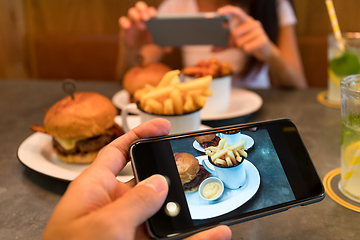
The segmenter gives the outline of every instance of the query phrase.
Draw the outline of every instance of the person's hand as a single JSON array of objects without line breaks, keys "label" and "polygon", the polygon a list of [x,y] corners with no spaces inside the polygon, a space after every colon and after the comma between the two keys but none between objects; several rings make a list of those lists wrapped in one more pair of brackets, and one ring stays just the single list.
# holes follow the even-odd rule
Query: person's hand
[{"label": "person's hand", "polygon": [[235,6],[228,5],[218,9],[218,13],[222,15],[230,14],[233,19],[237,22],[237,26],[231,29],[231,34],[230,47],[236,47],[240,48],[245,52],[250,55],[252,55],[256,58],[261,61],[266,61],[270,57],[271,53],[271,42],[264,29],[260,21],[254,19],[250,16],[244,11],[240,8]]},{"label": "person's hand", "polygon": [[[134,182],[125,184],[116,180],[116,174],[120,172],[129,160],[128,151],[130,144],[137,139],[165,135],[169,133],[170,127],[169,122],[163,119],[156,119],[140,125],[124,135],[115,140],[102,150],[102,151],[95,161],[69,185],[67,190],[55,209],[43,234],[43,239],[85,239],[89,240],[94,239],[149,239],[143,223],[160,209],[166,198],[168,191],[168,186],[164,177],[159,175],[155,175],[139,183],[133,189]],[[231,239],[231,230],[226,226],[218,226],[218,227],[199,233],[188,238],[189,239]]]},{"label": "person's hand", "polygon": [[124,41],[125,44],[130,47],[139,47],[144,44],[151,43],[151,39],[149,34],[147,30],[145,22],[151,18],[156,16],[156,10],[153,6],[148,6],[144,1],[138,1],[133,8],[128,9],[128,16],[123,16],[119,18],[119,23],[121,31],[120,32],[120,36]]}]

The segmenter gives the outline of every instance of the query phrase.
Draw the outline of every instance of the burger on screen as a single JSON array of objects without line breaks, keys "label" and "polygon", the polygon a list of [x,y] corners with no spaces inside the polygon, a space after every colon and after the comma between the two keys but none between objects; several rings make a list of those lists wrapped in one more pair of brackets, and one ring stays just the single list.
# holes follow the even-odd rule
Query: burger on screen
[{"label": "burger on screen", "polygon": [[197,191],[202,181],[206,179],[210,174],[203,166],[199,164],[198,160],[192,155],[188,153],[182,152],[175,152],[174,155],[175,160],[181,181],[183,188],[183,189],[185,193],[189,193]]},{"label": "burger on screen", "polygon": [[199,144],[202,148],[206,148],[212,146],[218,146],[220,139],[219,135],[218,137],[215,133],[213,134],[209,134],[198,136],[195,137],[195,139]]}]

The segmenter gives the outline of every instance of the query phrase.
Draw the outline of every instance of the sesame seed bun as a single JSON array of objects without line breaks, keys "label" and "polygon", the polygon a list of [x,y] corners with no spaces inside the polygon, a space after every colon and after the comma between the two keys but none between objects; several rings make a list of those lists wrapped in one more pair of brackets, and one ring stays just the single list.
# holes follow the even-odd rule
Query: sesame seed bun
[{"label": "sesame seed bun", "polygon": [[89,92],[74,93],[74,100],[69,95],[53,105],[47,112],[44,119],[44,128],[47,133],[58,138],[87,138],[103,134],[105,131],[114,125],[114,119],[117,114],[117,109],[109,99],[101,94]]}]

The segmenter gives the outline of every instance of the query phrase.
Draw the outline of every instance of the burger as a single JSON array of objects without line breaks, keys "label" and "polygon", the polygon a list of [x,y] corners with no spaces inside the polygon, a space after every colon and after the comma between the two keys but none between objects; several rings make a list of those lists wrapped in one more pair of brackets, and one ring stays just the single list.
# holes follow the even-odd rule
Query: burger
[{"label": "burger", "polygon": [[178,153],[174,153],[174,156],[177,167],[180,177],[184,192],[189,193],[197,191],[202,181],[207,178],[210,174],[203,166],[199,164],[198,160],[192,155],[188,153],[182,152],[176,152]]},{"label": "burger", "polygon": [[206,148],[212,146],[218,146],[218,144],[221,139],[214,133],[215,134],[211,134],[203,135],[195,137],[195,139],[199,144],[202,148]]},{"label": "burger", "polygon": [[[157,86],[160,81],[165,74],[166,73],[171,70],[168,66],[161,63],[149,63],[137,66],[136,66],[128,70],[125,74],[122,82],[122,86],[130,95],[131,98],[136,91],[137,90],[143,88],[147,84],[154,86]],[[131,101],[135,101],[132,98]]]},{"label": "burger", "polygon": [[[80,92],[73,95],[74,98],[68,96],[53,105],[46,113],[44,120],[44,126],[42,131],[52,136],[52,144],[54,151],[60,160],[69,163],[91,163],[96,157],[102,148],[116,138],[124,133],[119,126],[115,124],[114,119],[117,114],[117,109],[108,98],[98,93],[86,92]],[[41,130],[38,126],[35,130]]]},{"label": "burger", "polygon": [[224,132],[224,134],[236,134],[240,132],[240,130],[231,130]]}]

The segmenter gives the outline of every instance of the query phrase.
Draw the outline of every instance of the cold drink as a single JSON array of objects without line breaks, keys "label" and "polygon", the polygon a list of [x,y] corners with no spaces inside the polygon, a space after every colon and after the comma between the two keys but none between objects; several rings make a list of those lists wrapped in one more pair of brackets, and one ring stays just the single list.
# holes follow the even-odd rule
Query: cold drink
[{"label": "cold drink", "polygon": [[360,75],[353,75],[345,78],[341,81],[341,110],[342,128],[341,151],[341,179],[339,183],[339,188],[342,193],[349,198],[360,203]]}]

